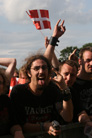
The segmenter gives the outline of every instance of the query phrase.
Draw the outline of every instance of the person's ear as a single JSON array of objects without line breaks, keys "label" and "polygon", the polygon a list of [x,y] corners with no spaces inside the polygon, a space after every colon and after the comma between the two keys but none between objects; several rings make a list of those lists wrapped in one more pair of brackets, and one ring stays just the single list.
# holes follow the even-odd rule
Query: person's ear
[{"label": "person's ear", "polygon": [[31,73],[29,72],[27,73],[30,78],[31,78]]},{"label": "person's ear", "polygon": [[80,66],[82,63],[81,59],[78,60]]}]

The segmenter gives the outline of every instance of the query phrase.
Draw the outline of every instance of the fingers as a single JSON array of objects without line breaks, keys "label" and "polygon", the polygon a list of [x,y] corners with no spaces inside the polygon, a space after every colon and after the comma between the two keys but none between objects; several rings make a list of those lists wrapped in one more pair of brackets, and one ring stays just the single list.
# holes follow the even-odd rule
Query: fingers
[{"label": "fingers", "polygon": [[59,72],[55,71],[54,71],[56,74],[57,75],[50,79],[52,80],[52,81],[58,85],[62,80],[63,82],[63,77]]},{"label": "fingers", "polygon": [[[58,26],[61,20],[62,19],[59,19],[56,24]],[[63,20],[60,26],[63,26],[65,21]]]},{"label": "fingers", "polygon": [[56,26],[58,26],[61,20],[60,18],[56,24]]},{"label": "fingers", "polygon": [[60,26],[63,26],[65,21],[63,20]]},{"label": "fingers", "polygon": [[56,24],[54,28],[53,35],[51,36],[59,38],[60,37],[63,35],[66,29],[65,30],[65,26],[63,26],[64,24],[64,19],[62,22],[60,26],[59,24],[61,20],[62,19],[59,19]]},{"label": "fingers", "polygon": [[78,49],[73,49],[75,50],[71,53],[75,54],[77,50]]},{"label": "fingers", "polygon": [[45,37],[45,45],[46,49],[49,43],[49,41],[48,37]]},{"label": "fingers", "polygon": [[53,68],[52,70],[57,74],[55,75],[60,75],[62,78],[62,76],[57,70]]},{"label": "fingers", "polygon": [[65,21],[63,20],[60,26],[61,29],[64,33],[66,30],[65,26],[63,26]]},{"label": "fingers", "polygon": [[62,31],[65,32],[66,29],[64,25],[63,27],[65,21],[63,20],[60,26],[61,26]]},{"label": "fingers", "polygon": [[54,135],[55,136],[60,134],[61,133],[61,129],[57,130],[55,130],[52,126],[50,129],[50,135]]},{"label": "fingers", "polygon": [[45,40],[48,40],[48,37],[46,35]]},{"label": "fingers", "polygon": [[61,26],[61,28],[63,32],[63,34],[66,30],[65,26]]},{"label": "fingers", "polygon": [[[63,26],[65,21],[63,20],[60,26],[62,29],[62,27],[65,28],[65,26]],[[60,18],[56,24],[56,26],[58,26],[61,20]]]},{"label": "fingers", "polygon": [[74,49],[74,50],[70,55],[68,59],[71,60],[71,57],[74,56],[75,56],[75,54],[77,50],[78,49]]}]

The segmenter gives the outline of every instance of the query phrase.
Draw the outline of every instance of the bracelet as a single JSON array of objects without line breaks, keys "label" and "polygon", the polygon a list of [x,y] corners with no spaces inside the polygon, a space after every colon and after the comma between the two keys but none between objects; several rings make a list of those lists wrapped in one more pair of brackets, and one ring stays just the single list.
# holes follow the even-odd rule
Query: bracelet
[{"label": "bracelet", "polygon": [[67,94],[64,94],[63,96],[63,100],[66,101],[70,100],[72,98],[71,93]]},{"label": "bracelet", "polygon": [[58,38],[57,37],[53,37],[51,36],[49,43],[50,45],[54,46],[58,46],[57,42],[59,42]]},{"label": "bracelet", "polygon": [[41,122],[40,125],[41,131],[45,131],[44,125],[45,124]]},{"label": "bracelet", "polygon": [[62,91],[63,96],[63,100],[66,101],[70,100],[72,98],[71,93],[69,88],[66,89]]},{"label": "bracelet", "polygon": [[66,90],[62,90],[62,94],[67,94],[71,93],[69,88],[64,89]]}]

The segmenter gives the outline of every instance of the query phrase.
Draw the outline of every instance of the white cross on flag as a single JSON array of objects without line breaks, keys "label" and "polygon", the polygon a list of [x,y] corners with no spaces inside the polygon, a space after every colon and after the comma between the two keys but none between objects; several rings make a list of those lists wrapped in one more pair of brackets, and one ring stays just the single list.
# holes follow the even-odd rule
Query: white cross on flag
[{"label": "white cross on flag", "polygon": [[41,10],[29,10],[28,12],[26,11],[30,18],[32,19],[33,23],[36,27],[36,29],[40,30],[43,29],[49,29],[47,28],[51,29],[51,27],[49,19],[49,14],[48,10],[44,10],[40,9]]}]

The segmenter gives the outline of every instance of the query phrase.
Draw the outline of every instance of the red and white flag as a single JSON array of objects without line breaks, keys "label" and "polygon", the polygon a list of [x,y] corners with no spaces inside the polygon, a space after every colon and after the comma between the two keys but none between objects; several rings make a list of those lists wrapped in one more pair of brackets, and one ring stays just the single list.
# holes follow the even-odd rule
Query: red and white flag
[{"label": "red and white flag", "polygon": [[37,27],[35,28],[39,30],[44,29],[49,29],[47,28],[51,29],[51,25],[49,19],[49,14],[48,10],[43,10],[39,9],[41,10],[30,10],[27,12],[26,10],[26,12],[32,20],[34,25]]},{"label": "red and white flag", "polygon": [[25,83],[25,79],[14,77],[11,78],[9,93],[8,96],[10,96],[12,88],[16,85],[19,84],[24,84]]}]

